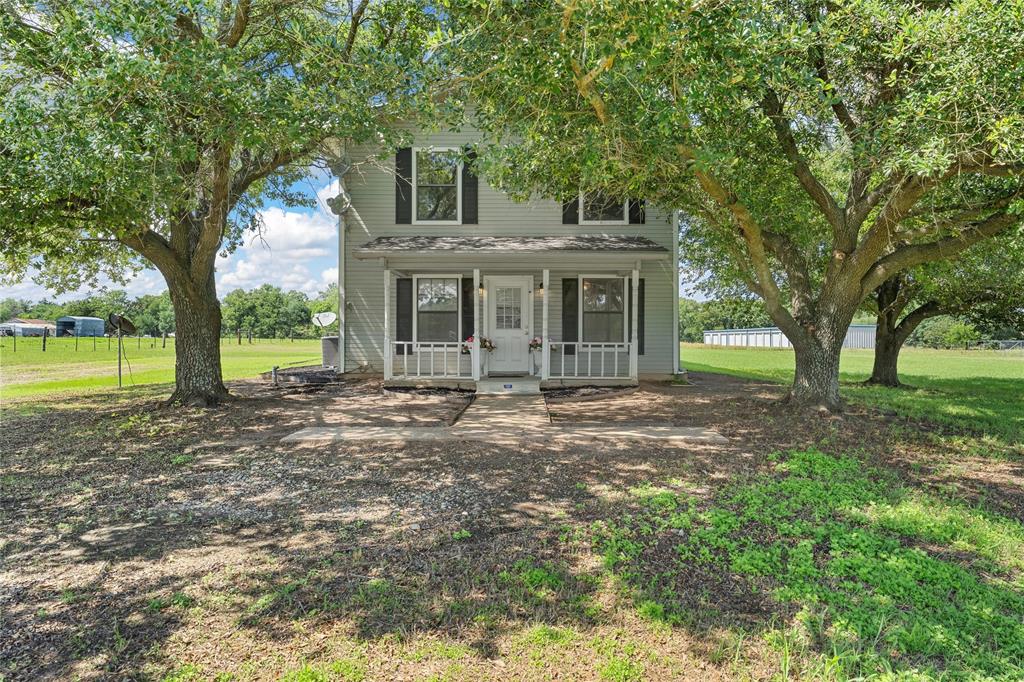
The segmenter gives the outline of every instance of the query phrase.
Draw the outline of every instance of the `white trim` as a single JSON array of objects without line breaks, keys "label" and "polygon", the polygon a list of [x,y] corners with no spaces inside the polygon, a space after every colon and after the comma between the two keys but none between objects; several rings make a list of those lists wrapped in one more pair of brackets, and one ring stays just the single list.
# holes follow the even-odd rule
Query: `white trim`
[{"label": "white trim", "polygon": [[[347,333],[346,289],[345,285],[347,272],[346,259],[346,250],[347,210],[338,214],[338,257],[337,261],[338,267],[337,277],[338,295],[338,357],[336,373],[343,374],[346,369],[346,339]],[[346,194],[346,184],[344,173],[339,179],[339,188],[341,193]]]},{"label": "white trim", "polygon": [[638,261],[631,272],[630,281],[631,287],[629,301],[629,307],[631,311],[630,320],[631,329],[629,338],[632,341],[629,346],[630,377],[635,380],[638,375],[638,352],[639,340],[638,336],[639,322],[639,282],[640,264]]},{"label": "white trim", "polygon": [[413,289],[412,293],[413,297],[413,324],[412,343],[417,344],[421,343],[418,336],[418,280],[422,278],[427,279],[455,279],[457,284],[456,289],[457,339],[453,342],[424,341],[423,343],[461,343],[466,339],[462,334],[462,296],[461,287],[462,274],[413,274],[412,279]]},{"label": "white trim", "polygon": [[390,326],[390,305],[391,271],[385,263],[384,274],[384,289],[383,293],[384,297],[384,347],[383,351],[384,373],[385,380],[391,379],[393,374],[391,341]]},{"label": "white trim", "polygon": [[458,160],[456,175],[457,205],[457,217],[456,221],[446,220],[420,220],[417,216],[418,203],[417,196],[418,181],[417,176],[417,151],[445,152],[450,151],[461,151],[460,147],[427,146],[423,147],[412,147],[412,186],[411,207],[412,225],[462,225],[462,180],[463,162]]},{"label": "white trim", "polygon": [[672,357],[673,367],[673,374],[682,374],[679,325],[680,279],[679,256],[679,226],[681,213],[678,209],[672,213],[673,219],[672,225],[673,231],[672,245],[674,281],[673,296],[673,335],[674,341]]},{"label": "white trim", "polygon": [[[535,336],[534,331],[533,309],[534,303],[533,293],[534,287],[534,276],[530,274],[504,274],[484,277],[484,310],[483,321],[485,326],[482,333],[486,336],[493,334],[491,319],[491,303],[494,298],[490,295],[495,281],[506,282],[518,280],[521,286],[525,287],[526,295],[523,300],[521,313],[525,320],[526,337],[523,342],[528,343]],[[532,358],[527,351],[527,375],[534,375]]]},{"label": "white trim", "polygon": [[578,224],[583,225],[629,225],[629,198],[623,200],[623,220],[600,220],[596,221],[584,219],[584,193],[581,191],[579,195],[578,204]]},{"label": "white trim", "polygon": [[546,267],[542,272],[542,355],[541,370],[542,380],[548,380],[550,377],[550,352],[549,329],[549,308],[550,286],[550,271]]},{"label": "white trim", "polygon": [[622,343],[629,343],[628,332],[626,328],[626,309],[630,304],[629,299],[627,297],[629,289],[629,278],[618,275],[608,274],[578,274],[578,300],[577,304],[578,312],[578,343],[614,343],[612,342],[605,342],[587,341],[584,339],[583,310],[583,283],[584,279],[621,279],[623,283],[624,304],[623,317],[623,338]]},{"label": "white trim", "polygon": [[473,299],[473,325],[474,323],[473,336],[474,340],[471,348],[472,374],[473,379],[478,381],[481,377],[480,338],[481,333],[480,316],[480,290],[481,286],[480,271],[479,267],[473,270],[473,286],[471,294]]}]

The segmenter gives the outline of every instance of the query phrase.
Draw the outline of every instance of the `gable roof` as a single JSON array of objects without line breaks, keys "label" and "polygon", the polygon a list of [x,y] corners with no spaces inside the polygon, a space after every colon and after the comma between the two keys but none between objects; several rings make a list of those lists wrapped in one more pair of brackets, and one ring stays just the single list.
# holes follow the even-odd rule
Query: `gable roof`
[{"label": "gable roof", "polygon": [[668,254],[668,249],[644,237],[636,236],[597,236],[576,235],[572,236],[537,236],[515,237],[491,236],[435,236],[379,237],[354,249],[353,253],[359,258],[385,257],[391,255],[408,255],[420,252],[466,254],[523,254],[553,252],[663,254]]},{"label": "gable roof", "polygon": [[54,323],[46,320],[31,318],[26,318],[16,317],[7,321],[6,324],[21,324],[39,326],[54,326]]}]

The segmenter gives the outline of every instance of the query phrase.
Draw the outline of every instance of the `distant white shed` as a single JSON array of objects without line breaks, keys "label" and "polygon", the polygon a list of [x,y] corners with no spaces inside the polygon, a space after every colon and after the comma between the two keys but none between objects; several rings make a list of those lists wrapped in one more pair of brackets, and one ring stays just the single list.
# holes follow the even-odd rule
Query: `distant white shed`
[{"label": "distant white shed", "polygon": [[[791,348],[791,344],[788,338],[776,327],[761,328],[705,330],[703,344],[735,347]],[[875,345],[875,337],[876,325],[868,324],[855,324],[849,326],[843,347],[849,349],[873,349]]]},{"label": "distant white shed", "polygon": [[105,323],[103,319],[95,317],[77,316],[66,316],[59,318],[56,322],[56,335],[61,336],[76,336],[81,337],[104,336],[105,330]]}]

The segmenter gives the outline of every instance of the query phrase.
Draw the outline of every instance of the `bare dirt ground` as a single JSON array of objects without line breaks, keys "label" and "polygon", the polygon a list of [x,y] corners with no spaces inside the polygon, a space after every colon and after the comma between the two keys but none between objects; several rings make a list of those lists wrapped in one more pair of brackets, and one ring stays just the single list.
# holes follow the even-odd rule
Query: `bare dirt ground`
[{"label": "bare dirt ground", "polygon": [[[693,375],[693,386],[650,384],[625,397],[550,406],[553,422],[671,424],[713,427],[730,440],[726,446],[614,443],[501,445],[471,442],[281,445],[280,437],[302,427],[324,425],[441,425],[451,423],[463,406],[437,398],[388,398],[370,381],[315,390],[275,389],[254,381],[234,384],[240,399],[214,411],[160,409],[156,389],[144,389],[120,399],[107,394],[73,403],[56,400],[6,406],[0,436],[3,465],[0,598],[0,679],[90,679],[272,679],[321,666],[335,679],[634,679],[614,676],[619,660],[638,661],[646,679],[733,679],[741,649],[728,630],[735,623],[766,623],[785,614],[763,597],[743,592],[721,576],[692,575],[693,609],[701,614],[690,627],[668,628],[642,620],[587,547],[570,540],[596,519],[630,512],[629,489],[654,482],[705,496],[743,472],[756,471],[775,450],[813,445],[837,451],[856,449],[902,471],[909,481],[969,500],[980,499],[1019,519],[1024,508],[1024,471],[1020,459],[971,455],[934,439],[926,426],[864,411],[830,419],[789,413],[778,404],[778,387],[711,375]],[[754,678],[770,675],[770,665],[745,649],[742,670]]]}]

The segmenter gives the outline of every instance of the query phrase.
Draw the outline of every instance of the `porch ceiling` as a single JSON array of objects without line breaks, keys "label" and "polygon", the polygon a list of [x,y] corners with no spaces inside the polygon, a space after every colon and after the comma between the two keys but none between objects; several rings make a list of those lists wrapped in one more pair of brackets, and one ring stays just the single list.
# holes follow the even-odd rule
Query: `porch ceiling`
[{"label": "porch ceiling", "polygon": [[660,260],[670,258],[669,250],[644,237],[636,236],[581,235],[577,236],[526,236],[522,237],[486,236],[441,236],[379,237],[353,250],[354,256],[361,259],[382,258],[397,258],[424,255],[429,255],[432,259],[449,257],[454,258],[505,258],[520,255],[530,257],[531,261],[546,254],[562,259],[576,255],[588,258],[600,257],[625,258],[632,260]]}]

